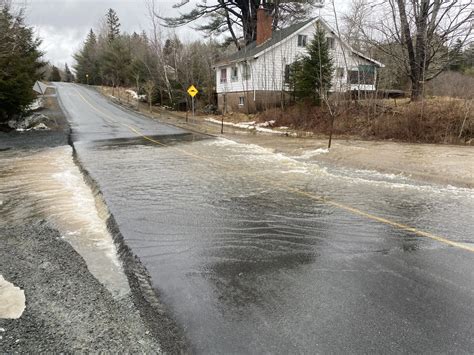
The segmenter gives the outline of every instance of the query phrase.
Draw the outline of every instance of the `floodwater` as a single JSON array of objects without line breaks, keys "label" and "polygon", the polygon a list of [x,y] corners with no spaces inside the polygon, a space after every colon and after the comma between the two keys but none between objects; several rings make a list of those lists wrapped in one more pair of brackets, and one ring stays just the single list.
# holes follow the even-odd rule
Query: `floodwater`
[{"label": "floodwater", "polygon": [[35,151],[27,150],[11,150],[2,152],[0,163],[0,226],[15,225],[33,223],[38,220],[46,220],[61,233],[62,237],[70,243],[85,260],[89,270],[115,297],[120,298],[128,294],[130,290],[120,262],[111,236],[107,230],[105,222],[107,215],[107,211],[94,196],[90,188],[85,182],[80,170],[74,163],[71,146],[61,146],[56,148],[39,149]]},{"label": "floodwater", "polygon": [[[194,353],[271,353],[445,351],[455,342],[458,350],[473,350],[474,288],[472,252],[406,231],[370,218],[374,215],[472,247],[474,190],[417,183],[402,176],[382,174],[376,172],[319,166],[310,160],[314,152],[291,158],[251,144],[242,144],[223,138],[174,140],[164,146],[133,140],[128,144],[124,141],[79,142],[75,144],[81,161],[99,185],[127,243],[147,268],[157,291],[185,331]],[[351,212],[345,206],[368,213],[369,217]]]},{"label": "floodwater", "polygon": [[[473,230],[474,190],[416,182],[403,176],[319,165],[311,159],[324,151],[298,151],[297,156],[227,139],[201,136],[141,117],[111,104],[93,90],[70,84],[58,84],[60,100],[71,124],[73,142],[82,166],[97,184],[123,235],[125,242],[148,270],[154,288],[171,316],[182,329],[192,352],[202,354],[245,353],[419,353],[474,352],[474,285]],[[0,223],[28,222],[31,216],[48,219],[78,249],[84,247],[90,269],[105,284],[121,284],[122,280],[108,280],[106,276],[121,275],[110,238],[103,222],[104,206],[99,206],[72,161],[70,147],[62,147],[31,153],[4,151],[0,163]],[[289,152],[291,147],[282,147],[281,151]]]}]

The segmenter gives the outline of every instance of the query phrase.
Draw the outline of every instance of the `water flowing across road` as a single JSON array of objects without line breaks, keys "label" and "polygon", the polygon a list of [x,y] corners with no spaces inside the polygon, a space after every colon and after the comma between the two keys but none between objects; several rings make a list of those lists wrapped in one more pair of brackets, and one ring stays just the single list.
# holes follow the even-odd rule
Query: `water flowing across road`
[{"label": "water flowing across road", "polygon": [[473,190],[417,183],[405,177],[339,168],[321,167],[303,156],[291,157],[251,144],[242,144],[229,139],[200,136],[129,113],[108,102],[94,91],[70,84],[59,84],[59,94],[72,126],[74,145],[83,166],[98,184],[127,244],[150,273],[154,287],[184,332],[195,353],[431,352],[474,352],[474,283]]}]

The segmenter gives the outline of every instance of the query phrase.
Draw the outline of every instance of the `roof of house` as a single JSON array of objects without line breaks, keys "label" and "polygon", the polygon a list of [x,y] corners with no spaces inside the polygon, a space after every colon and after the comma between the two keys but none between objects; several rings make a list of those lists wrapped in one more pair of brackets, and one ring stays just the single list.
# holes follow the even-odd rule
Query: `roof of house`
[{"label": "roof of house", "polygon": [[[215,67],[242,61],[246,59],[256,57],[259,53],[268,49],[277,44],[309,24],[316,21],[319,17],[314,17],[302,22],[294,24],[286,28],[279,30],[273,32],[272,37],[258,47],[255,40],[243,48],[227,56],[215,64]],[[355,54],[367,60],[372,62],[380,67],[384,67],[383,64],[353,49],[349,44],[345,43],[346,46]],[[327,23],[323,19],[318,19],[322,22],[328,27],[333,34],[336,34]]]},{"label": "roof of house", "polygon": [[257,46],[256,41],[251,42],[246,46],[238,51],[233,53],[219,61],[216,65],[237,62],[246,58],[250,58],[254,56],[260,52],[278,43],[284,39],[288,37],[311,22],[315,20],[315,18],[311,18],[303,22],[297,23],[290,26],[284,29],[278,30],[273,32],[272,37],[261,45]]}]

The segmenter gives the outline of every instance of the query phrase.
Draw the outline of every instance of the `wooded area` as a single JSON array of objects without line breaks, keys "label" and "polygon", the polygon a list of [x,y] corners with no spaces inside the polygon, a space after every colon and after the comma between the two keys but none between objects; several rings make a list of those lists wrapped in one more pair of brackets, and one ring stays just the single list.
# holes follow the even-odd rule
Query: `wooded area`
[{"label": "wooded area", "polygon": [[40,69],[46,64],[41,61],[42,54],[39,48],[41,41],[33,36],[33,29],[25,25],[23,11],[13,12],[10,3],[7,1],[0,0],[0,113],[0,123],[4,122],[25,111],[34,99],[34,94],[32,88],[35,81],[41,78]]}]

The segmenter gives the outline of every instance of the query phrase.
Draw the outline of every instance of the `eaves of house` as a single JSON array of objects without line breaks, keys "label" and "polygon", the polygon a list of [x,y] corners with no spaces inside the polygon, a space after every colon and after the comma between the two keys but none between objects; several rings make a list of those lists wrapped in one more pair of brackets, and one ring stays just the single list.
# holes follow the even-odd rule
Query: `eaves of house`
[{"label": "eaves of house", "polygon": [[329,29],[334,36],[338,38],[351,53],[360,57],[374,64],[379,67],[384,67],[383,64],[353,49],[349,44],[342,40],[330,26],[322,19],[315,17],[299,23],[294,24],[284,29],[274,31],[270,39],[258,46],[255,40],[240,50],[226,57],[214,64],[214,68],[225,66],[235,63],[246,61],[250,59],[256,59],[263,54],[272,50],[277,46],[288,40],[298,33],[304,30],[315,23],[319,20]]}]

